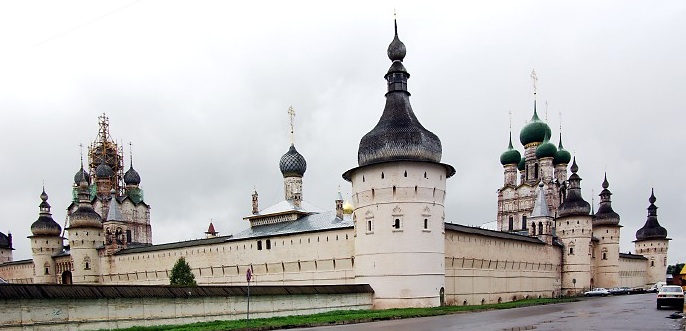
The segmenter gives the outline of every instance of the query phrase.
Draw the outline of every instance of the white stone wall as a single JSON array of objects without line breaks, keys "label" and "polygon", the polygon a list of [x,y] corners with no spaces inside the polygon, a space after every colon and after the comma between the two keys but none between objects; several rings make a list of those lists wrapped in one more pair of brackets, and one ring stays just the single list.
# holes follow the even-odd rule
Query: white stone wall
[{"label": "white stone wall", "polygon": [[646,259],[632,258],[623,258],[619,257],[619,286],[634,288],[632,287],[642,287],[646,286],[647,273],[646,272],[648,266],[648,262]]},{"label": "white stone wall", "polygon": [[[330,231],[230,241],[214,244],[101,257],[102,263],[109,266],[108,271],[101,276],[101,284],[169,285],[169,272],[180,257],[184,257],[190,265],[198,283],[204,285],[244,285],[246,270],[252,265],[255,284],[264,285],[286,284],[291,285],[338,284],[347,284],[354,283],[353,232],[351,228]],[[258,250],[258,241],[261,241],[262,250]],[[270,248],[266,249],[268,239]]]},{"label": "white stone wall", "polygon": [[[245,319],[247,311],[247,297],[190,297],[186,298],[134,298],[100,299],[22,300],[0,300],[0,324],[5,331],[84,330],[126,328],[136,326],[149,326],[183,324],[221,320],[230,320]],[[371,293],[355,293],[355,294],[267,296],[252,296],[250,302],[250,318],[312,314],[336,310],[371,309]]]},{"label": "white stone wall", "polygon": [[370,284],[375,291],[374,308],[439,306],[440,302],[440,293],[445,283],[444,250],[444,209],[443,204],[445,195],[446,169],[443,165],[424,162],[402,162],[398,161],[366,166],[354,171],[351,175],[355,226],[355,282],[362,284]]},{"label": "white stone wall", "polygon": [[8,262],[13,261],[12,249],[10,249],[0,248],[0,263]]},{"label": "white stone wall", "polygon": [[447,305],[477,305],[511,301],[531,297],[557,297],[560,293],[560,256],[561,252],[559,247],[516,240],[511,240],[453,231],[446,231],[445,240],[445,252],[446,280],[445,297]]},{"label": "white stone wall", "polygon": [[32,260],[28,260],[23,262],[16,262],[9,264],[4,264],[0,266],[0,278],[4,279],[10,283],[21,284],[30,284],[34,283],[34,265]]},{"label": "white stone wall", "polygon": [[90,228],[68,228],[67,231],[69,235],[70,253],[73,264],[72,279],[74,284],[89,284],[98,283],[102,272],[100,266],[101,266],[99,254],[96,248],[102,246],[104,238],[102,229]]}]

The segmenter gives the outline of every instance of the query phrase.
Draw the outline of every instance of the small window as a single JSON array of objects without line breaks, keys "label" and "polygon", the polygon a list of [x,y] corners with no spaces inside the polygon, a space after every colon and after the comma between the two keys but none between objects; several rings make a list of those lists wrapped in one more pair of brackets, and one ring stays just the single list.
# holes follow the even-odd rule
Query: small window
[{"label": "small window", "polygon": [[126,230],[126,241],[127,243],[131,243],[132,241],[132,231],[130,230]]},{"label": "small window", "polygon": [[271,242],[268,238],[266,241],[266,249],[269,249],[267,250],[271,249]]},{"label": "small window", "polygon": [[522,215],[522,229],[525,230],[527,229],[527,223],[526,225],[527,220],[527,216],[526,215]]},{"label": "small window", "polygon": [[571,247],[569,249],[569,255],[574,255],[574,249],[575,248]]},{"label": "small window", "polygon": [[369,232],[373,231],[372,222],[372,220],[368,220],[367,223],[367,231]]},{"label": "small window", "polygon": [[393,227],[396,229],[400,229],[400,219],[397,218],[394,220]]},{"label": "small window", "polygon": [[425,218],[424,221],[424,229],[428,229],[428,219]]},{"label": "small window", "polygon": [[511,215],[509,218],[508,227],[508,231],[513,231],[514,223],[513,217]]},{"label": "small window", "polygon": [[262,250],[262,241],[257,241],[257,250]]},{"label": "small window", "polygon": [[385,179],[383,178],[385,177],[383,171],[381,174],[381,179]]},{"label": "small window", "polygon": [[603,260],[607,260],[607,255],[606,254],[608,253],[602,253],[602,258]]},{"label": "small window", "polygon": [[404,171],[404,177],[407,177],[407,171]]},{"label": "small window", "polygon": [[538,234],[541,235],[543,234],[543,223],[541,222],[539,222],[538,227],[539,227],[539,231]]},{"label": "small window", "polygon": [[654,261],[651,261],[651,267],[652,267],[656,266],[654,265]]}]

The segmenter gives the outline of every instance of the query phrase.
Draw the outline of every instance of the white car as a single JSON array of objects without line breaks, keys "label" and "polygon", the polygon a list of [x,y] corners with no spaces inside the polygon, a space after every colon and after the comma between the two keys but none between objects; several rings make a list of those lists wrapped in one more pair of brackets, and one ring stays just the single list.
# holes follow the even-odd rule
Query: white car
[{"label": "white car", "polygon": [[676,307],[680,309],[684,306],[684,293],[683,289],[679,286],[675,285],[664,285],[659,289],[657,296],[657,309],[659,309],[663,306],[667,306]]},{"label": "white car", "polygon": [[591,296],[605,296],[610,295],[610,293],[607,289],[603,288],[595,288],[589,291],[585,292],[584,291],[584,296],[590,297]]}]

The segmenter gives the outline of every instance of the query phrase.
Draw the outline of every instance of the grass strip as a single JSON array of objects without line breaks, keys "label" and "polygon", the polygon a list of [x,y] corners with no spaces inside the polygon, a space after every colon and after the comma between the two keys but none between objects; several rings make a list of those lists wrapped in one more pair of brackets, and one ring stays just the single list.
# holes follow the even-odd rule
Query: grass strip
[{"label": "grass strip", "polygon": [[347,324],[398,319],[434,316],[473,311],[480,311],[494,309],[507,309],[519,307],[577,301],[577,298],[542,298],[540,299],[528,299],[497,304],[491,304],[471,306],[447,306],[427,308],[407,308],[380,310],[346,310],[334,311],[310,315],[297,315],[278,317],[251,319],[248,323],[245,319],[194,323],[183,325],[169,325],[138,327],[134,327],[116,330],[121,331],[197,331],[246,330],[255,331],[270,330],[342,324]]}]

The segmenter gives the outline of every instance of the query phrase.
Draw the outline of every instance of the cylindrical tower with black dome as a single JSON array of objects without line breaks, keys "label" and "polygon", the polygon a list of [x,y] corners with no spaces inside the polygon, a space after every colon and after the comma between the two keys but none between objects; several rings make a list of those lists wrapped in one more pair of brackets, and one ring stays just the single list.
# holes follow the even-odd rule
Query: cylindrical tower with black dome
[{"label": "cylindrical tower with black dome", "polygon": [[648,208],[648,214],[646,222],[643,227],[636,232],[635,249],[636,253],[644,256],[648,259],[648,263],[646,275],[646,285],[652,285],[659,281],[665,281],[667,264],[668,244],[671,239],[667,237],[667,230],[659,224],[657,216],[657,207],[655,203],[657,199],[654,194],[654,190],[651,190],[651,195],[649,199],[650,204]]},{"label": "cylindrical tower with black dome", "polygon": [[31,243],[34,268],[34,283],[45,284],[52,284],[57,283],[60,275],[56,275],[56,265],[53,256],[63,251],[63,239],[61,235],[62,228],[58,223],[54,221],[51,215],[50,206],[48,202],[48,196],[43,188],[40,198],[42,200],[39,206],[39,217],[31,226],[32,235],[28,237]]},{"label": "cylindrical tower with black dome", "polygon": [[351,182],[354,208],[353,217],[355,225],[355,282],[370,284],[374,290],[374,308],[427,307],[440,305],[443,292],[448,293],[445,282],[444,200],[447,179],[456,173],[452,166],[441,163],[442,147],[439,138],[421,125],[411,108],[407,86],[409,75],[402,62],[406,53],[405,45],[399,40],[396,26],[395,36],[388,48],[388,55],[392,63],[385,77],[388,87],[385,107],[377,125],[361,139],[358,151],[358,166],[344,173],[343,178]]},{"label": "cylindrical tower with black dome", "polygon": [[100,279],[100,261],[97,249],[104,244],[102,217],[93,208],[90,201],[90,194],[87,182],[85,178],[80,181],[78,189],[79,199],[78,208],[68,215],[69,221],[69,227],[67,228],[71,255],[73,263],[73,270],[72,279],[73,283],[78,284],[99,283]]},{"label": "cylindrical tower with black dome", "polygon": [[613,210],[611,202],[611,193],[609,189],[609,184],[606,173],[602,185],[603,189],[599,195],[601,199],[598,209],[594,216],[593,223],[593,236],[598,240],[595,246],[595,274],[596,275],[594,284],[599,287],[611,288],[620,286],[620,268],[619,264],[620,236],[621,225],[619,224],[620,220],[620,216]]},{"label": "cylindrical tower with black dome", "polygon": [[558,209],[559,216],[555,220],[556,233],[559,242],[563,243],[561,288],[564,295],[577,295],[594,286],[594,280],[591,274],[591,261],[592,253],[590,244],[592,239],[592,216],[590,215],[591,207],[589,203],[583,199],[580,186],[581,178],[578,174],[578,167],[574,159],[571,167],[572,175],[568,178],[569,188],[565,199]]}]

